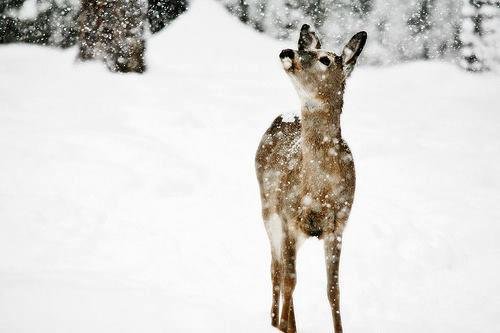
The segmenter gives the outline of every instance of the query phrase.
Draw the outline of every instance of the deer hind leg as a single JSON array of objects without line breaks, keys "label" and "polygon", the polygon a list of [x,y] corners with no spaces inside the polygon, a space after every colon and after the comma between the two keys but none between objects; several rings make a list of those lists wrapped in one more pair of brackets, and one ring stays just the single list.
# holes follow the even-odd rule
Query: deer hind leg
[{"label": "deer hind leg", "polygon": [[273,257],[271,266],[272,290],[272,297],[271,318],[271,322],[272,326],[278,328],[279,324],[279,310],[281,291],[282,270],[282,266],[279,258],[275,258]]},{"label": "deer hind leg", "polygon": [[271,318],[271,325],[278,328],[279,324],[279,310],[281,293],[282,275],[283,268],[282,267],[281,253],[282,233],[282,221],[277,214],[273,214],[268,221],[265,222],[266,229],[271,245],[272,260],[271,265],[272,295]]},{"label": "deer hind leg", "polygon": [[291,333],[296,333],[294,310],[293,307],[293,298],[292,298],[296,283],[296,269],[295,265],[296,257],[296,238],[289,231],[285,231],[281,248],[283,268],[283,279],[282,284],[283,302],[279,329],[284,332]]},{"label": "deer hind leg", "polygon": [[343,331],[341,322],[340,307],[339,273],[339,268],[341,249],[341,241],[342,243],[341,233],[331,233],[324,236],[324,245],[327,276],[327,293],[331,308],[334,325],[334,333],[342,333]]}]

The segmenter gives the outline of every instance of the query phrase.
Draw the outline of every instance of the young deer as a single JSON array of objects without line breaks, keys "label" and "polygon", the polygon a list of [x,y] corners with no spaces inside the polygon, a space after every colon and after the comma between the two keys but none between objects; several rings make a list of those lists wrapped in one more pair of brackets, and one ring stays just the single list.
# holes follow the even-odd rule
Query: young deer
[{"label": "young deer", "polygon": [[[366,32],[356,33],[344,48],[341,56],[320,49],[320,42],[314,32],[309,31],[309,25],[303,25],[301,31],[297,50],[285,49],[279,55],[286,72],[290,77],[302,101],[301,120],[297,117],[291,122],[285,122],[281,116],[276,118],[261,140],[256,156],[256,170],[260,188],[264,223],[270,240],[272,253],[271,275],[272,279],[272,297],[271,324],[284,332],[296,332],[293,302],[292,296],[296,282],[295,260],[299,241],[303,238],[311,236],[324,240],[324,247],[328,281],[327,291],[333,317],[335,333],[342,332],[338,279],[342,234],[352,207],[355,188],[355,173],[353,159],[349,148],[341,136],[340,122],[345,84],[367,40]],[[280,295],[282,299],[281,319],[279,317]]]}]

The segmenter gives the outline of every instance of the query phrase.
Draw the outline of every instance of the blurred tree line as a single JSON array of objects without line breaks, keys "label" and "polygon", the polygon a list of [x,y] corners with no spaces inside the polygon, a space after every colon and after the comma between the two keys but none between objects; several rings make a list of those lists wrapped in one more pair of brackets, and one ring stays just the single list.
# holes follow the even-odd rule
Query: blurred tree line
[{"label": "blurred tree line", "polygon": [[74,3],[69,0],[57,1],[53,0],[43,1],[38,1],[14,0],[0,0],[0,43],[25,42],[46,45],[53,45],[65,48],[74,45],[76,41],[77,32],[76,27],[76,19],[78,8],[78,3]]},{"label": "blurred tree line", "polygon": [[323,42],[325,48],[339,50],[344,42],[357,31],[364,30],[368,32],[369,40],[364,52],[364,62],[372,64],[389,64],[421,59],[444,59],[457,62],[469,71],[478,71],[490,69],[492,63],[500,62],[500,0],[410,0],[406,1],[394,0],[220,0],[229,11],[245,23],[260,31],[279,39],[288,39],[291,35],[296,34],[302,23],[308,23],[315,28]]},{"label": "blurred tree line", "polygon": [[145,67],[144,63],[145,35],[148,30],[153,34],[160,31],[170,22],[187,10],[189,0],[54,0],[0,0],[0,44],[4,43],[23,42],[67,48],[78,43],[80,48],[79,59],[86,60],[98,58],[103,60],[112,71],[129,72],[142,72]]},{"label": "blurred tree line", "polygon": [[[443,59],[456,62],[466,69],[472,71],[483,71],[492,68],[495,63],[500,63],[500,0],[257,0],[217,0],[244,23],[259,31],[280,39],[287,39],[294,35],[304,22],[313,26],[322,39],[324,48],[338,50],[349,37],[361,29],[369,33],[369,42],[365,49],[363,62],[376,65],[389,64],[421,59]],[[102,59],[111,70],[123,72],[141,72],[145,70],[144,57],[146,36],[148,31],[155,33],[161,30],[179,15],[187,10],[189,0],[0,0],[0,43],[25,42],[66,48],[78,43],[80,60]]]}]

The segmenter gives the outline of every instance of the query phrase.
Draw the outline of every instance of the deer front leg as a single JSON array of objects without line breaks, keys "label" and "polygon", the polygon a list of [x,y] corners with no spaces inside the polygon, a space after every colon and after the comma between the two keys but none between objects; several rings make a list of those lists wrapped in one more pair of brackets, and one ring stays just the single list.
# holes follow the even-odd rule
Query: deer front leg
[{"label": "deer front leg", "polygon": [[331,307],[332,315],[334,323],[334,333],[342,333],[342,329],[340,309],[339,270],[339,268],[341,249],[341,243],[342,241],[341,234],[332,233],[325,236],[324,241],[325,258],[327,274],[327,291],[328,297]]},{"label": "deer front leg", "polygon": [[296,327],[294,310],[293,299],[293,295],[292,297],[290,307],[288,323],[288,330],[291,332],[296,332]]},{"label": "deer front leg", "polygon": [[295,265],[296,255],[296,239],[286,231],[282,245],[283,280],[282,282],[283,302],[280,323],[279,327],[281,331],[289,333],[295,333],[296,331],[292,296],[296,283],[296,269]]}]

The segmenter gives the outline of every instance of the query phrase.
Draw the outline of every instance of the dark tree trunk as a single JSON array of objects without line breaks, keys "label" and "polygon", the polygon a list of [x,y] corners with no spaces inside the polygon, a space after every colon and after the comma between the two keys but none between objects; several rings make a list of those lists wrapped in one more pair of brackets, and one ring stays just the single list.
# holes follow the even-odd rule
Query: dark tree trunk
[{"label": "dark tree trunk", "polygon": [[103,60],[111,71],[126,72],[135,72],[142,73],[145,69],[144,55],[145,49],[144,29],[145,15],[145,6],[141,0],[82,0],[78,21],[79,31],[79,58],[83,60],[98,59]]}]

